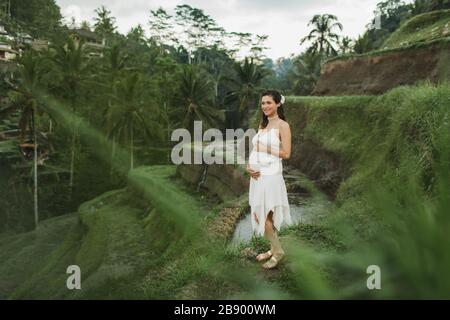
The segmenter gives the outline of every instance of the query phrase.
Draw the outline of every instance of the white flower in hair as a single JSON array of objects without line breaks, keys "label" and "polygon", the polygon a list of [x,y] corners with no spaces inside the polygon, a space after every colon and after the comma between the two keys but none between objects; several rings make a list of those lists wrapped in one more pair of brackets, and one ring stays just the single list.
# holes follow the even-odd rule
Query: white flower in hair
[{"label": "white flower in hair", "polygon": [[285,103],[285,98],[282,94],[281,96],[281,100],[280,103],[283,104]]}]

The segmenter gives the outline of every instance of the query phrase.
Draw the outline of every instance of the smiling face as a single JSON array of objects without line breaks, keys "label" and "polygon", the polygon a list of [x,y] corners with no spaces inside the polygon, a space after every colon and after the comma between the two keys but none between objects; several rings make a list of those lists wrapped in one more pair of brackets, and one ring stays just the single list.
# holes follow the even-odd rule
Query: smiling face
[{"label": "smiling face", "polygon": [[272,96],[268,95],[267,96],[263,96],[261,102],[261,107],[264,114],[269,117],[275,116],[277,113],[277,111],[279,104],[277,104],[274,100]]}]

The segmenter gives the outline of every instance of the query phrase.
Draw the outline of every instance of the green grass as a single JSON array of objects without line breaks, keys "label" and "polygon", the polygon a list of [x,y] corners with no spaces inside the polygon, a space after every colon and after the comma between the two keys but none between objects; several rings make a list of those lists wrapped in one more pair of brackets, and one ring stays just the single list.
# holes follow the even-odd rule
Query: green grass
[{"label": "green grass", "polygon": [[[57,264],[68,262],[64,258],[74,252],[71,249],[75,246],[77,242],[72,240],[77,239],[80,234],[76,222],[76,215],[71,214],[49,220],[42,223],[38,231],[31,232],[24,234],[5,236],[1,238],[0,245],[0,281],[0,299],[5,299],[11,297],[11,293],[30,283],[40,270],[49,268],[47,274],[58,274]],[[58,279],[49,278],[41,279],[43,286],[41,290],[53,285]],[[32,296],[39,288],[34,288],[25,294]],[[61,275],[65,273],[65,269],[61,271]]]},{"label": "green grass", "polygon": [[[40,249],[32,251],[37,253],[28,258],[41,263],[27,263],[35,269],[25,273],[19,272],[23,278],[13,281],[22,282],[10,297],[15,298],[23,298],[38,297],[46,299],[58,297],[71,298],[143,298],[148,288],[141,289],[139,284],[150,269],[164,265],[174,253],[179,254],[185,244],[181,234],[178,242],[176,235],[179,230],[170,216],[166,216],[159,214],[166,203],[159,203],[158,199],[152,198],[155,207],[149,201],[139,197],[138,190],[130,188],[108,192],[80,206],[78,214],[79,221],[72,226],[73,232],[69,227],[60,229],[69,229],[68,233],[60,245],[48,254],[43,254],[39,243],[34,245]],[[144,179],[142,172],[151,173],[152,177],[146,180],[150,189],[152,185],[158,186],[159,190],[148,190],[152,196],[162,196],[161,190],[164,186],[163,179],[174,172],[174,167],[161,167],[141,170],[141,174],[134,175],[135,180],[138,175]],[[79,265],[82,271],[83,281],[83,292],[71,292],[65,289],[65,268],[72,264]],[[44,227],[40,227],[37,231],[20,236],[17,245],[9,250],[1,250],[7,256],[11,256],[18,247],[27,247],[35,234],[40,237]],[[177,193],[177,200],[181,208],[196,212],[195,202],[185,194]],[[165,199],[169,198],[168,192],[175,192],[176,188],[166,181]],[[46,223],[58,227],[53,218]],[[12,264],[2,264],[2,267],[11,268]],[[59,237],[63,237],[64,233],[58,232]],[[11,273],[5,271],[4,276]]]},{"label": "green grass", "polygon": [[378,56],[395,52],[405,52],[411,50],[426,48],[441,48],[447,50],[450,45],[450,37],[444,37],[440,38],[418,42],[415,42],[401,47],[397,47],[382,49],[375,50],[360,54],[345,54],[330,58],[326,60],[323,64],[329,63],[338,60],[344,60],[362,57],[371,57]]},{"label": "green grass", "polygon": [[439,39],[441,38],[450,37],[450,10],[440,10],[426,13],[416,16],[406,21],[386,40],[382,46],[385,49],[406,46],[415,43]]},{"label": "green grass", "polygon": [[[292,226],[279,234],[289,256],[278,270],[264,271],[254,259],[242,253],[243,247],[236,248],[206,233],[205,222],[217,215],[217,210],[202,203],[203,199],[193,196],[173,178],[176,166],[140,167],[129,173],[127,188],[106,193],[81,205],[77,213],[45,221],[37,231],[18,235],[0,235],[0,298],[126,299],[219,298],[287,299],[304,298],[447,298],[450,291],[449,229],[450,225],[447,209],[450,205],[449,192],[449,128],[450,84],[422,84],[414,86],[399,87],[381,96],[359,97],[288,97],[287,112],[292,129],[301,128],[305,139],[312,140],[323,148],[340,156],[351,168],[351,174],[340,186],[335,204],[327,208],[327,218],[317,224]],[[367,277],[366,269],[369,264],[379,264],[383,273],[383,291],[370,293],[365,286]],[[65,289],[66,267],[72,264],[80,265],[82,272],[82,290],[73,292]],[[268,248],[267,240],[254,238],[249,249],[260,252]]]},{"label": "green grass", "polygon": [[[342,157],[343,161],[351,165],[351,175],[340,185],[335,205],[324,224],[328,228],[332,228],[337,234],[333,239],[348,249],[345,254],[329,254],[323,263],[333,267],[334,280],[338,281],[343,297],[376,298],[448,298],[450,278],[442,269],[449,267],[448,254],[443,252],[450,250],[450,243],[442,238],[450,226],[448,214],[444,213],[450,189],[448,184],[450,131],[448,126],[450,99],[450,83],[443,83],[437,86],[429,83],[422,83],[414,86],[399,87],[381,96],[369,97],[364,101],[360,97],[332,98],[288,98],[288,111],[301,115],[291,121],[291,126],[299,127],[307,119],[303,132],[304,138],[312,140]],[[384,290],[380,292],[369,292],[364,284],[365,268],[371,264],[379,264],[385,275]]]},{"label": "green grass", "polygon": [[[130,185],[125,189],[111,191],[81,205],[77,214],[51,219],[44,222],[37,231],[13,236],[1,235],[2,277],[0,281],[5,288],[0,297],[16,299],[118,299],[171,299],[175,298],[220,299],[227,297],[270,298],[292,297],[297,291],[289,289],[289,271],[286,266],[272,275],[262,272],[255,261],[243,259],[238,249],[229,246],[222,240],[212,238],[204,232],[204,223],[218,213],[212,208],[208,212],[201,198],[191,196],[184,187],[176,184],[174,166],[140,167],[130,174]],[[82,272],[82,291],[68,291],[65,286],[67,265],[79,265]],[[186,215],[191,221],[183,220]]]},{"label": "green grass", "polygon": [[337,60],[343,60],[361,57],[368,57],[377,56],[389,53],[425,48],[429,47],[448,48],[450,44],[450,10],[440,10],[418,15],[404,22],[390,37],[386,39],[381,48],[361,54],[350,53],[341,55],[327,59],[324,64]]},{"label": "green grass", "polygon": [[302,115],[294,119],[290,118],[291,126],[300,127],[307,118],[307,124],[302,133],[305,139],[310,139],[321,145],[324,149],[332,151],[341,157],[344,162],[351,164],[353,174],[340,187],[337,197],[337,204],[349,201],[346,205],[351,206],[352,197],[366,193],[375,184],[386,180],[388,184],[393,172],[399,172],[404,164],[416,164],[423,177],[424,188],[433,178],[430,168],[436,148],[437,129],[440,121],[448,114],[450,87],[447,82],[439,86],[424,83],[413,86],[406,86],[397,88],[382,96],[318,97],[288,97],[289,106],[287,111],[289,115],[296,113]]},{"label": "green grass", "polygon": [[[317,142],[326,149],[346,157],[346,160],[351,161],[357,156],[363,152],[357,148],[362,148],[361,142],[365,141],[365,136],[368,128],[365,119],[365,111],[373,102],[377,98],[374,96],[343,96],[341,97],[288,97],[289,105],[289,114],[293,114],[299,112],[303,113],[302,117],[307,118],[307,125],[303,133],[306,139],[310,138]],[[301,125],[297,122],[300,118],[295,119],[289,119],[297,126]],[[297,112],[293,110],[300,108]]]},{"label": "green grass", "polygon": [[18,145],[17,147],[17,142],[12,140],[8,140],[4,141],[0,141],[0,154],[12,154],[16,153],[19,154]]}]

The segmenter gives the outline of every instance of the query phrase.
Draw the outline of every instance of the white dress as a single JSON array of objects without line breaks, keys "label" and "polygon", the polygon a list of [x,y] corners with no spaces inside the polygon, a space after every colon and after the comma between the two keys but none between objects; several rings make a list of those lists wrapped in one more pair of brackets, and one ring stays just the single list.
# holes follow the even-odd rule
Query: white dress
[{"label": "white dress", "polygon": [[260,177],[256,180],[250,176],[249,195],[249,202],[251,209],[252,223],[253,233],[260,236],[264,236],[265,225],[265,221],[270,211],[273,211],[273,219],[275,228],[279,231],[282,225],[288,225],[292,224],[285,182],[282,173],[282,159],[276,156],[263,152],[256,152],[256,146],[258,139],[263,144],[269,146],[274,150],[279,150],[280,144],[279,131],[276,127],[268,130],[258,132],[252,139],[253,148],[249,156],[249,165],[252,170],[260,171]]}]

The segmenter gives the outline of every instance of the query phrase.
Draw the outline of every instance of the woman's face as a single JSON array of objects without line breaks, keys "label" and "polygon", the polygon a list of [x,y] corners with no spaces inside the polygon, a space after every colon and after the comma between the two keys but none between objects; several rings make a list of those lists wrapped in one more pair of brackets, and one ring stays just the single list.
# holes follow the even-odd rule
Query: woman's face
[{"label": "woman's face", "polygon": [[270,117],[276,115],[277,113],[278,104],[274,101],[272,96],[264,96],[262,97],[261,106],[262,110],[266,116]]}]

